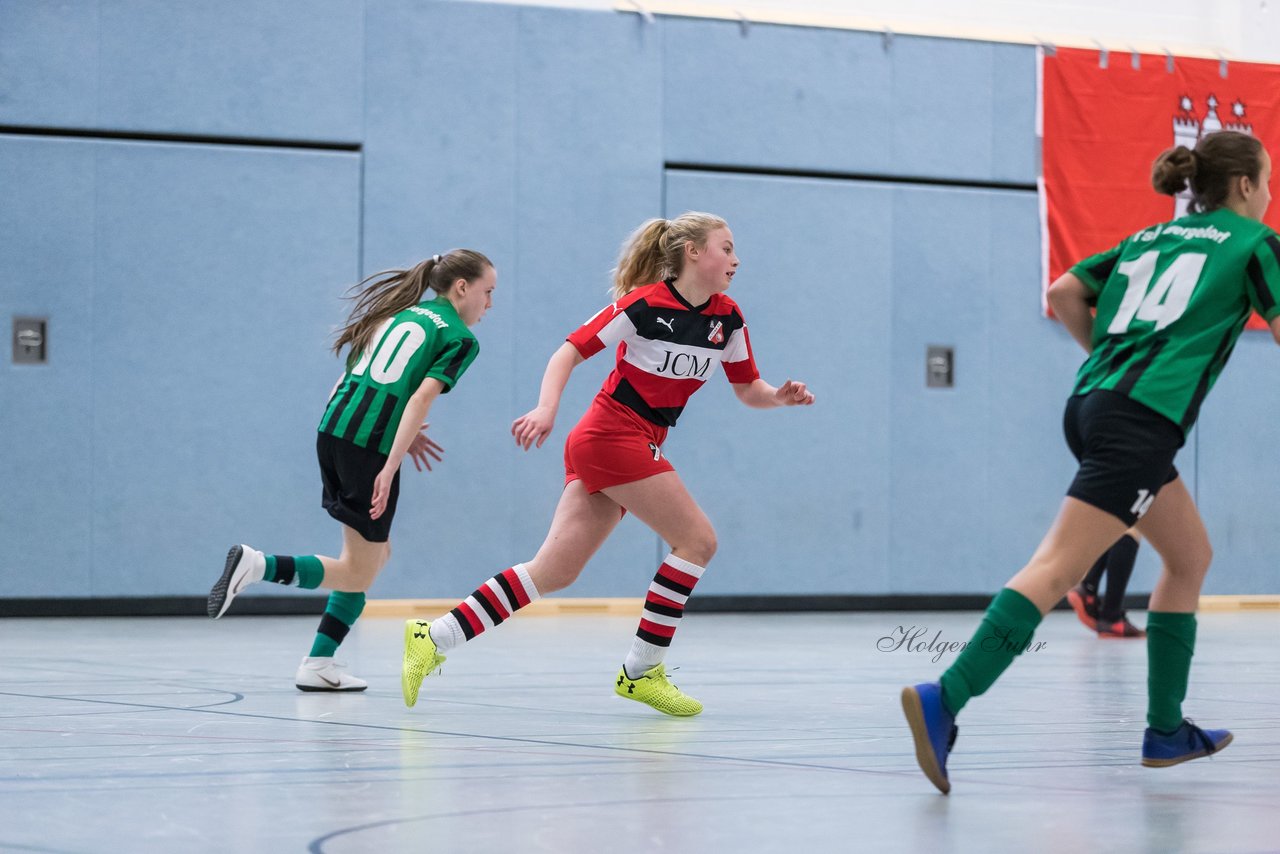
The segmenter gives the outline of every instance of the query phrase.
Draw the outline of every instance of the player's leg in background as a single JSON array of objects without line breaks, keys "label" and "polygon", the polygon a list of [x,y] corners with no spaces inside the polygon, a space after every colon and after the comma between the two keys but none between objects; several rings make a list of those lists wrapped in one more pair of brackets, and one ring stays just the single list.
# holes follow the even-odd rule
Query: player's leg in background
[{"label": "player's leg in background", "polygon": [[1144,638],[1146,633],[1129,622],[1124,606],[1124,599],[1135,564],[1140,542],[1136,529],[1129,529],[1105,555],[1106,572],[1105,593],[1097,602],[1097,630],[1100,637],[1109,638]]}]

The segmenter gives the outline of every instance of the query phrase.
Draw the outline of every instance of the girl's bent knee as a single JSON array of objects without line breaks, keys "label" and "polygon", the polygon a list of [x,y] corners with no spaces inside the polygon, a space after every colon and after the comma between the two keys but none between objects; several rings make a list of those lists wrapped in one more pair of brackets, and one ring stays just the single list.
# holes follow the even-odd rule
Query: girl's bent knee
[{"label": "girl's bent knee", "polygon": [[564,589],[573,584],[579,576],[583,567],[567,567],[543,568],[530,561],[524,565],[540,594],[544,595]]},{"label": "girl's bent knee", "polygon": [[1172,554],[1160,553],[1165,570],[1173,576],[1191,578],[1202,577],[1206,574],[1214,556],[1212,545],[1206,538],[1190,547],[1184,547]]},{"label": "girl's bent knee", "polygon": [[697,565],[705,567],[715,555],[718,545],[717,537],[713,529],[708,529],[695,538],[690,538],[688,542],[673,547],[673,552]]},{"label": "girl's bent knee", "polygon": [[370,588],[374,579],[372,577],[356,576],[352,576],[351,583],[347,585],[348,589],[344,592],[357,593],[366,593]]}]

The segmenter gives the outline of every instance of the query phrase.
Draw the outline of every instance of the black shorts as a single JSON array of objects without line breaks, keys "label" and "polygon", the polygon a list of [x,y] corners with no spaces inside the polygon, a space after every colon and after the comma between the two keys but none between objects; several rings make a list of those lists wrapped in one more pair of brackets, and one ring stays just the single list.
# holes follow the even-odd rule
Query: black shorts
[{"label": "black shorts", "polygon": [[366,540],[372,542],[387,542],[398,499],[400,476],[398,471],[393,480],[385,512],[376,520],[370,518],[374,481],[386,463],[387,456],[323,432],[318,432],[316,449],[323,483],[322,507],[336,520],[352,528]]},{"label": "black shorts", "polygon": [[1161,487],[1179,477],[1172,461],[1186,439],[1182,430],[1170,420],[1144,405],[1116,392],[1098,390],[1068,399],[1064,415],[1064,431],[1067,443],[1081,465],[1066,494],[1113,515],[1131,527],[1148,508]]}]

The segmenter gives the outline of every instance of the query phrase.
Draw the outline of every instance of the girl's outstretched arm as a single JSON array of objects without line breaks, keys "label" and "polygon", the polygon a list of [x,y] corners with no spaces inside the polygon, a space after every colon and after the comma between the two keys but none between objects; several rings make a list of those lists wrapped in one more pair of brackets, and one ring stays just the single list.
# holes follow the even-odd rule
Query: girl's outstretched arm
[{"label": "girl's outstretched arm", "polygon": [[782,406],[813,405],[815,397],[803,382],[788,380],[780,387],[775,387],[761,379],[757,379],[750,383],[733,384],[734,393],[742,403],[752,408],[772,408]]},{"label": "girl's outstretched arm", "polygon": [[543,376],[538,404],[534,409],[516,419],[513,423],[511,431],[516,443],[526,450],[532,445],[541,446],[553,428],[561,397],[572,370],[585,360],[575,346],[566,341],[550,358]]}]

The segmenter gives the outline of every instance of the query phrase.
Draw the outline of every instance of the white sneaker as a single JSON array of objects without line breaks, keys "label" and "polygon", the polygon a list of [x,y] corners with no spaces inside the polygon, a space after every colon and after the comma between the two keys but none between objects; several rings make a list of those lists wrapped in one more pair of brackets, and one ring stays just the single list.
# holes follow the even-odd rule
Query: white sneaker
[{"label": "white sneaker", "polygon": [[250,584],[263,580],[266,567],[265,554],[247,545],[235,545],[229,550],[222,575],[214,585],[209,594],[207,605],[207,614],[216,620],[225,613],[235,596]]},{"label": "white sneaker", "polygon": [[295,684],[298,689],[308,692],[364,691],[367,687],[368,682],[344,672],[345,663],[337,662],[331,657],[305,657],[295,675]]}]

